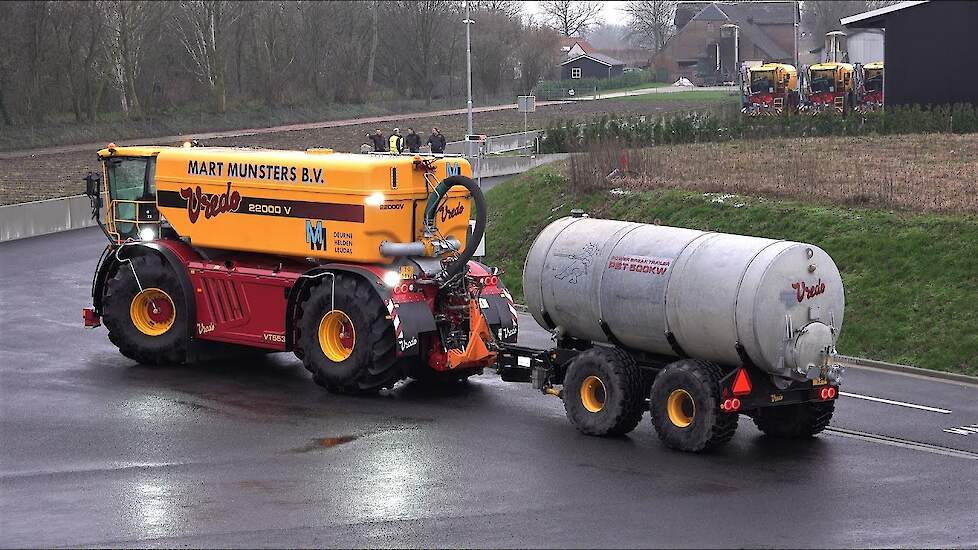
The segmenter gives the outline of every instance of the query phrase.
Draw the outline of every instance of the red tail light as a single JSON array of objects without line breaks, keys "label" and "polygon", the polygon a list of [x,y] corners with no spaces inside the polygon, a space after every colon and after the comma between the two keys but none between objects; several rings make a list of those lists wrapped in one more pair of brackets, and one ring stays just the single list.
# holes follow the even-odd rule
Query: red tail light
[{"label": "red tail light", "polygon": [[728,412],[735,412],[739,410],[742,404],[740,400],[735,398],[724,400],[721,404],[721,410]]},{"label": "red tail light", "polygon": [[736,396],[746,395],[750,394],[752,390],[752,386],[748,375],[746,369],[740,368],[736,376],[732,389],[732,393]]},{"label": "red tail light", "polygon": [[837,394],[837,390],[833,387],[830,387],[829,390],[829,398],[835,398]]},{"label": "red tail light", "polygon": [[836,388],[830,386],[821,389],[819,393],[819,397],[823,400],[827,400],[834,399],[838,394]]}]

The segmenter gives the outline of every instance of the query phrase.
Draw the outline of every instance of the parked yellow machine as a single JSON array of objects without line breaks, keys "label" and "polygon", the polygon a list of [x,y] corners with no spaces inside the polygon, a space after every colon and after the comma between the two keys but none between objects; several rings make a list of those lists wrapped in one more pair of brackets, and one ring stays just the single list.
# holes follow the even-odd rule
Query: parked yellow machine
[{"label": "parked yellow machine", "polygon": [[799,104],[799,91],[797,70],[793,65],[780,63],[767,63],[759,66],[750,68],[747,73],[748,83],[745,93],[743,112],[751,116],[776,115],[796,110]]},{"label": "parked yellow machine", "polygon": [[836,62],[825,62],[812,65],[808,67],[806,103],[803,109],[813,114],[828,112],[846,113],[855,106],[855,69],[852,64]]},{"label": "parked yellow machine", "polygon": [[857,93],[857,109],[862,112],[880,111],[884,105],[884,61],[867,63],[859,67],[860,73],[859,83]]}]

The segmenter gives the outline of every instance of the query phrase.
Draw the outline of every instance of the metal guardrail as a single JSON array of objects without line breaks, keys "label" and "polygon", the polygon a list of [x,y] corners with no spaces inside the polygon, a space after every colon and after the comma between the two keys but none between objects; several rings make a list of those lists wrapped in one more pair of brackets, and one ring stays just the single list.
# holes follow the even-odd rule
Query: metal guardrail
[{"label": "metal guardrail", "polygon": [[[531,149],[535,146],[537,138],[543,133],[538,130],[514,133],[494,136],[488,136],[482,147],[483,154],[492,154],[509,152],[527,149]],[[446,144],[446,153],[453,154],[464,154],[466,141],[454,141]]]}]

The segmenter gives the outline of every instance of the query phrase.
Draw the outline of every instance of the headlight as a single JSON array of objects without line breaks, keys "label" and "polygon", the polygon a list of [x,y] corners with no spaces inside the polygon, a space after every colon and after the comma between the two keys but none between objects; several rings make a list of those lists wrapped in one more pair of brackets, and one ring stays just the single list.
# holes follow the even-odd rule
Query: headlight
[{"label": "headlight", "polygon": [[383,281],[387,286],[392,288],[400,282],[401,278],[399,273],[395,271],[386,271],[383,276]]},{"label": "headlight", "polygon": [[379,192],[375,192],[366,197],[365,204],[369,206],[378,206],[384,203],[385,197],[383,193]]},{"label": "headlight", "polygon": [[156,234],[154,230],[150,227],[143,227],[139,232],[139,236],[142,241],[151,241],[156,238]]}]

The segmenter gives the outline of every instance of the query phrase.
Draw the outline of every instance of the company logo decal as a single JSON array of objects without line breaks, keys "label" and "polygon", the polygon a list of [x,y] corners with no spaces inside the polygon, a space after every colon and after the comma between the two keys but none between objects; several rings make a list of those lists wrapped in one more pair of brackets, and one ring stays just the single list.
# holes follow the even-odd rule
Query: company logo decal
[{"label": "company logo decal", "polygon": [[459,203],[456,207],[449,208],[444,204],[439,207],[438,212],[440,216],[441,221],[444,222],[457,216],[464,212],[464,203]]},{"label": "company logo decal", "polygon": [[806,299],[810,299],[822,294],[826,291],[826,284],[819,279],[813,286],[808,286],[803,280],[792,284],[792,288],[795,289],[797,302],[801,302]]},{"label": "company logo decal", "polygon": [[617,255],[610,258],[607,268],[613,270],[626,271],[656,275],[664,275],[668,270],[672,260],[667,258],[644,256],[621,256]]},{"label": "company logo decal", "polygon": [[311,250],[325,250],[325,234],[322,221],[318,220],[315,221],[315,225],[313,225],[313,220],[306,220],[305,229],[306,227],[305,240],[309,245]]},{"label": "company logo decal", "polygon": [[413,337],[409,339],[402,339],[398,340],[400,350],[403,351],[414,346],[418,343],[418,337]]},{"label": "company logo decal", "polygon": [[241,197],[238,191],[232,191],[230,182],[228,181],[226,191],[221,194],[215,194],[203,193],[200,186],[182,188],[179,196],[185,200],[190,223],[196,223],[202,211],[206,220],[225,212],[237,212],[241,202]]},{"label": "company logo decal", "polygon": [[215,323],[206,323],[208,324],[198,322],[197,325],[198,334],[203,335],[203,334],[211,332],[215,330]]}]

